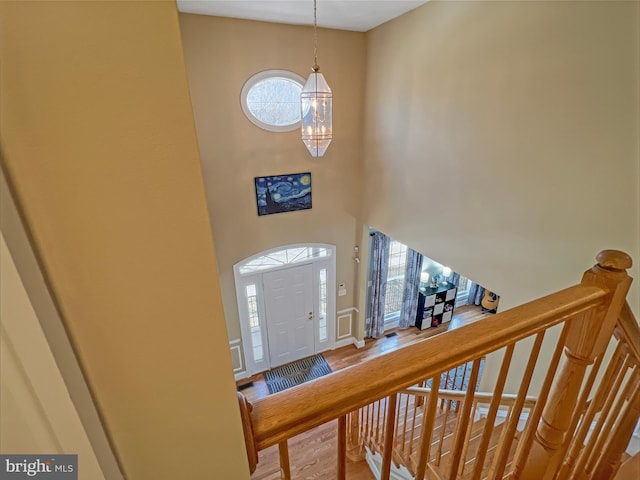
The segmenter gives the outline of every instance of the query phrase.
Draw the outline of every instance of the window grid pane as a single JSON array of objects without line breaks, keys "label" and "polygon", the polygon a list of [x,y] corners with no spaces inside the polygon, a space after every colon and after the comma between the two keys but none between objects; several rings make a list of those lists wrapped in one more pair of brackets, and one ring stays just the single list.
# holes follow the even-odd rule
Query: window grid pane
[{"label": "window grid pane", "polygon": [[459,276],[458,288],[458,292],[467,292],[469,289],[471,285],[471,281],[467,278],[463,276]]},{"label": "window grid pane", "polygon": [[262,337],[258,311],[256,284],[246,285],[246,295],[250,327],[254,360],[256,362],[262,361],[264,358],[264,354],[262,342]]},{"label": "window grid pane", "polygon": [[293,248],[270,253],[252,260],[239,267],[240,274],[246,274],[294,263],[296,263],[316,258],[327,257],[331,255],[331,251],[325,248],[298,247],[300,248]]},{"label": "window grid pane", "polygon": [[319,274],[319,340],[322,342],[328,340],[327,319],[327,268],[321,268]]},{"label": "window grid pane", "polygon": [[266,124],[278,126],[291,125],[300,121],[301,114],[300,107],[300,95],[302,86],[291,80],[285,78],[273,77],[259,82],[251,88],[247,95],[247,105],[251,113],[257,118]]},{"label": "window grid pane", "polygon": [[387,280],[385,299],[385,305],[384,314],[386,315],[401,311],[401,307],[405,280],[404,278],[406,265],[407,246],[396,241],[392,240],[389,247],[389,256]]}]

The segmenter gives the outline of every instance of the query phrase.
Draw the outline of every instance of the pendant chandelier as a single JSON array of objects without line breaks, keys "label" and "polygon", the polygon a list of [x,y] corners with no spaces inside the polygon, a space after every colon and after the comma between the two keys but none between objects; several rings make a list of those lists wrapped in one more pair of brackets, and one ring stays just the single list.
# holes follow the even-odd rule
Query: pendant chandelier
[{"label": "pendant chandelier", "polygon": [[332,92],[319,68],[317,61],[317,25],[316,0],[314,0],[314,64],[310,75],[301,93],[302,140],[313,157],[322,157],[332,140]]}]

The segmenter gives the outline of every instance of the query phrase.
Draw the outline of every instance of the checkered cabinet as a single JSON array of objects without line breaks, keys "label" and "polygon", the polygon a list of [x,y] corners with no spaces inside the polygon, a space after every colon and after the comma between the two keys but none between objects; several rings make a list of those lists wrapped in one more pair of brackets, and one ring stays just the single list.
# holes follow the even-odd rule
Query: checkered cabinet
[{"label": "checkered cabinet", "polygon": [[446,284],[433,288],[427,288],[419,291],[418,305],[415,325],[418,329],[423,330],[430,327],[435,327],[439,325],[450,321],[455,307],[455,303],[457,288],[450,284]]}]

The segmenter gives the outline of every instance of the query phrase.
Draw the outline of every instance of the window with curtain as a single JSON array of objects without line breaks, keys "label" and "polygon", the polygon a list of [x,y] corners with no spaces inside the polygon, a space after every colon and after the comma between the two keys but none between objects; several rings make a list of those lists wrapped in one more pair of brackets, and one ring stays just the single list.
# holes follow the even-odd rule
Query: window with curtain
[{"label": "window with curtain", "polygon": [[385,330],[393,327],[407,328],[415,324],[420,286],[423,290],[429,287],[434,279],[442,286],[447,284],[451,287],[457,287],[455,306],[470,304],[479,305],[484,293],[484,288],[476,284],[466,277],[410,248],[398,241],[394,240],[380,232],[373,232],[371,245],[368,294],[365,327],[365,337],[379,338]]}]

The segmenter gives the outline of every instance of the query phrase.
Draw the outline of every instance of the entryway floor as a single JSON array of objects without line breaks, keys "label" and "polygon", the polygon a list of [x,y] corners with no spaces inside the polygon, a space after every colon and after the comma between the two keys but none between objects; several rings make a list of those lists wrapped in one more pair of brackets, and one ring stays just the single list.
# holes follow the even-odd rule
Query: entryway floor
[{"label": "entryway floor", "polygon": [[[361,348],[350,345],[333,350],[322,352],[333,371],[341,369],[362,362],[380,355],[403,347],[424,339],[474,322],[491,315],[482,311],[480,306],[462,306],[456,308],[452,320],[437,327],[432,327],[421,331],[414,327],[404,329],[396,328],[385,332],[385,334],[397,333],[391,337],[383,336],[378,339],[365,339],[365,346]],[[250,402],[267,396],[269,393],[262,373],[236,382],[239,388],[253,382],[253,385],[240,389]]]}]

